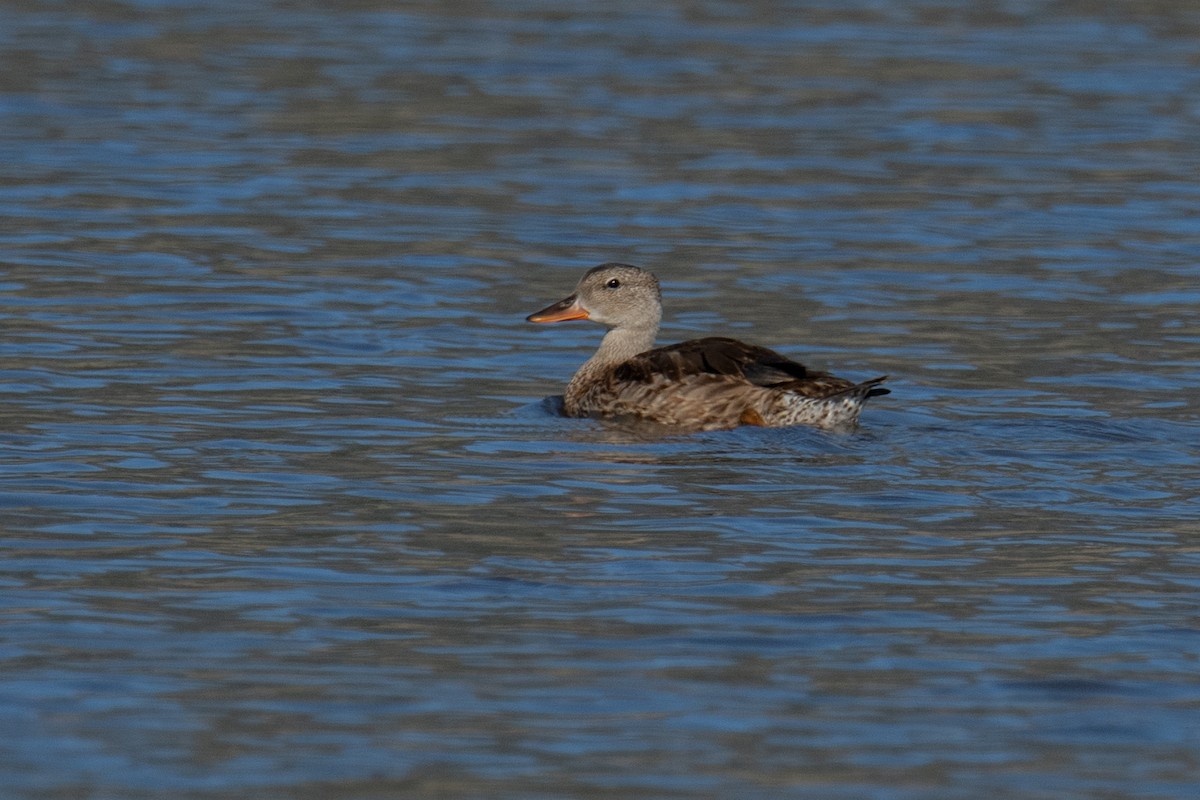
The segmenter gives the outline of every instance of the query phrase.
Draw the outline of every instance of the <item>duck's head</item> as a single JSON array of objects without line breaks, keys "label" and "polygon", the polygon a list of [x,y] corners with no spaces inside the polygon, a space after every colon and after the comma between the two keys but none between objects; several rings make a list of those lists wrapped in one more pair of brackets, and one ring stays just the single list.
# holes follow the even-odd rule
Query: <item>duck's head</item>
[{"label": "duck's head", "polygon": [[657,278],[650,272],[634,266],[620,263],[606,263],[589,270],[583,277],[571,295],[527,317],[527,321],[541,323],[586,319],[600,323],[610,328],[657,328],[661,319],[661,293]]}]

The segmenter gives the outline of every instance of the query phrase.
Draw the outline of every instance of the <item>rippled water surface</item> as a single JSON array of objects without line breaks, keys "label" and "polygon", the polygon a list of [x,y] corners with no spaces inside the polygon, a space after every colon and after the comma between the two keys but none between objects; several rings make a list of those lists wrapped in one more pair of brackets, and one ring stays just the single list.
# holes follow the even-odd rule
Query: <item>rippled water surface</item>
[{"label": "rippled water surface", "polygon": [[[1200,776],[1200,49],[1200,11],[1193,2],[921,2],[431,3],[25,2],[0,5],[0,542],[0,765],[6,796],[36,798],[431,797],[1195,798]],[[524,315],[566,294],[584,269],[606,259],[642,263],[664,280],[665,339],[734,334],[852,378],[891,374],[892,395],[872,401],[857,433],[752,429],[688,436],[557,417],[551,400],[600,338],[595,325],[528,326]]]}]

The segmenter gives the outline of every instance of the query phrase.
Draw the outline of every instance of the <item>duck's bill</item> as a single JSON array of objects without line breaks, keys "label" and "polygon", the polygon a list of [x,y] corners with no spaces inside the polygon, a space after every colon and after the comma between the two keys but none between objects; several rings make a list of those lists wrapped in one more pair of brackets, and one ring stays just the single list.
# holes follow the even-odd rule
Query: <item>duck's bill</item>
[{"label": "duck's bill", "polygon": [[578,304],[577,296],[573,295],[528,316],[527,321],[538,323],[545,323],[585,319],[589,318],[588,312]]}]

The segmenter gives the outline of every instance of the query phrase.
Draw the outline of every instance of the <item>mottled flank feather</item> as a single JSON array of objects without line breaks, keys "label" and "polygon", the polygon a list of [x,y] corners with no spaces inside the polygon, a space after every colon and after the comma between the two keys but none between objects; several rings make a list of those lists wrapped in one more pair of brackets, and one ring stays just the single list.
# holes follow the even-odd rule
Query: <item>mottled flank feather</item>
[{"label": "mottled flank feather", "polygon": [[574,294],[529,317],[534,322],[587,318],[609,325],[610,330],[597,353],[582,366],[565,390],[564,409],[569,416],[634,417],[691,430],[720,430],[745,424],[773,427],[803,424],[831,428],[856,424],[865,399],[890,392],[881,386],[886,376],[859,383],[809,369],[771,350],[729,338],[712,337],[651,349],[661,315],[658,282],[651,273],[629,265],[606,264],[587,272]]}]

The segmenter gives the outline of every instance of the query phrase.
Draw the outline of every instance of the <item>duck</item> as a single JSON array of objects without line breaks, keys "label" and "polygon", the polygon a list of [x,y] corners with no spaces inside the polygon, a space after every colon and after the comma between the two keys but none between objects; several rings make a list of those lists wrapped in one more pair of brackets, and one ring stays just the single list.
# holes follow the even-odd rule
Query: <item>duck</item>
[{"label": "duck", "polygon": [[604,325],[608,329],[595,353],[581,365],[568,384],[563,395],[563,412],[567,417],[634,418],[676,428],[698,431],[727,430],[744,425],[770,427],[805,425],[828,429],[854,427],[866,400],[891,392],[881,385],[887,376],[856,382],[808,368],[768,348],[725,337],[706,337],[655,348],[662,315],[662,296],[659,281],[652,272],[630,264],[611,262],[588,269],[570,295],[526,317],[529,322],[542,324],[584,319]]}]

